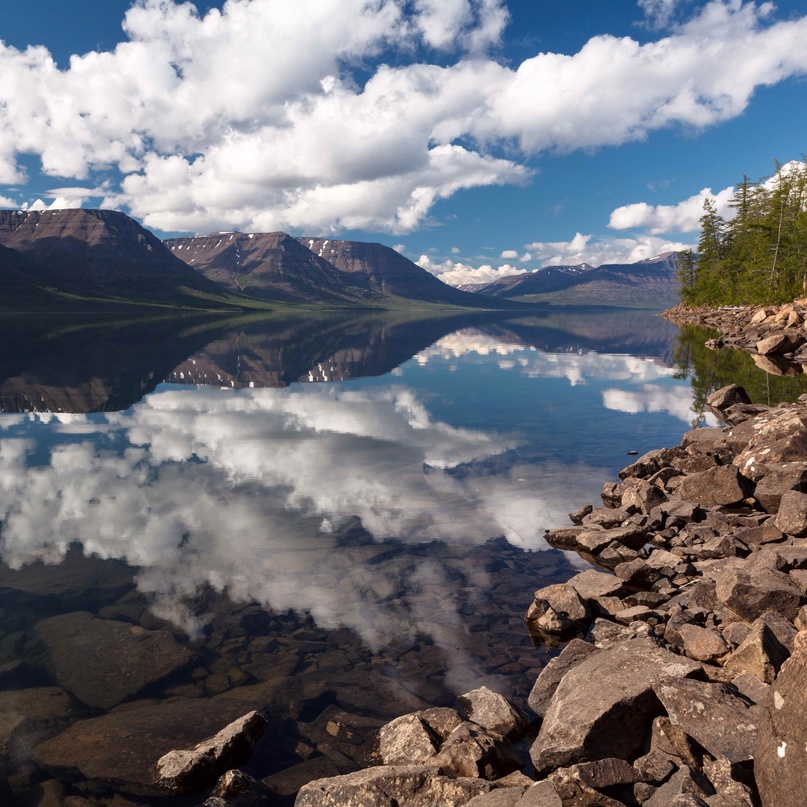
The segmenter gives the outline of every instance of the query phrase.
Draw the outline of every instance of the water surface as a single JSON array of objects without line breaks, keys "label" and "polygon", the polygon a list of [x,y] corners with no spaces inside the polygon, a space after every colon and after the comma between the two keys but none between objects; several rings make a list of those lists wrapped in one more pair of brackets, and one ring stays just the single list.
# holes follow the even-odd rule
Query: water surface
[{"label": "water surface", "polygon": [[[77,749],[99,715],[137,714],[162,737],[174,724],[159,717],[185,707],[210,712],[232,703],[268,708],[287,735],[348,765],[361,746],[321,733],[324,719],[347,714],[378,721],[429,705],[451,703],[455,695],[484,684],[523,701],[548,655],[531,646],[522,621],[534,588],[570,578],[579,561],[544,544],[544,529],[567,524],[566,513],[598,498],[603,485],[638,452],[677,443],[685,430],[709,421],[702,400],[721,378],[677,328],[649,313],[551,310],[534,317],[467,315],[408,319],[398,316],[149,319],[124,322],[6,318],[0,328],[8,348],[0,360],[0,713],[22,714],[19,731],[0,732],[0,755],[13,785],[24,790],[55,774],[69,790],[99,800],[116,791],[152,798],[113,774],[114,760],[100,773],[54,761],[54,750],[37,743],[73,725],[70,744]],[[278,741],[252,764],[259,776],[301,761],[298,746]],[[37,719],[38,695],[55,686],[69,693],[69,706]],[[141,660],[130,638],[166,640],[166,659]],[[70,629],[106,645],[71,652]]]}]

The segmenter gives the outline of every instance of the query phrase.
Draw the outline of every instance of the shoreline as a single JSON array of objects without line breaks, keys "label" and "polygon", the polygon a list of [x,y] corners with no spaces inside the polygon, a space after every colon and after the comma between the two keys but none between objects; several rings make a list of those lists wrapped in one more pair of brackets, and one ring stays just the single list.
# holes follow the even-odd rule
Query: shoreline
[{"label": "shoreline", "polygon": [[662,312],[660,316],[677,325],[692,325],[718,330],[720,337],[707,340],[706,346],[714,350],[726,347],[743,350],[750,355],[759,368],[772,375],[801,375],[807,366],[807,298],[776,306],[746,306],[713,308],[706,306],[692,308],[682,304]]},{"label": "shoreline", "polygon": [[[379,730],[377,764],[356,773],[312,782],[301,788],[295,807],[324,804],[381,804],[373,794],[397,792],[400,804],[467,804],[472,807],[618,805],[696,805],[766,807],[801,803],[801,775],[807,755],[807,727],[801,717],[807,709],[807,456],[807,401],[770,407],[751,403],[741,386],[729,385],[708,396],[709,407],[727,427],[692,429],[676,447],[651,451],[620,472],[619,481],[604,484],[602,508],[588,505],[569,515],[572,525],[546,531],[550,546],[576,552],[593,566],[566,582],[539,589],[525,619],[537,640],[566,646],[539,674],[528,701],[534,720],[505,698],[482,688],[459,698],[460,710],[434,709],[399,717]],[[518,763],[517,742],[529,749],[530,777]],[[735,323],[740,315],[752,321],[759,309],[718,313]],[[778,312],[765,314],[775,325]]]}]

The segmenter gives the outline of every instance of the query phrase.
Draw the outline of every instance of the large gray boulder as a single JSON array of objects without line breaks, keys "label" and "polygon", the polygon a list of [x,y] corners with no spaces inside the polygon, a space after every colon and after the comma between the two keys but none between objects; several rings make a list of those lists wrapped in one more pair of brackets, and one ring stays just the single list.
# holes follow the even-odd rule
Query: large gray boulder
[{"label": "large gray boulder", "polygon": [[436,766],[422,765],[403,766],[379,766],[332,778],[316,780],[306,785],[300,790],[294,803],[295,807],[408,807],[462,807],[473,797],[491,790],[491,784],[485,780],[469,778],[452,778],[441,774]]},{"label": "large gray boulder", "polygon": [[715,589],[718,600],[743,619],[750,623],[769,610],[775,610],[790,620],[794,620],[801,604],[801,593],[788,575],[756,565],[747,563],[741,566],[737,565],[729,566],[717,575]]},{"label": "large gray boulder", "polygon": [[528,706],[537,714],[543,717],[559,684],[568,671],[591,655],[601,651],[592,644],[579,639],[573,639],[564,648],[558,656],[550,660],[546,666],[541,671],[528,697]]},{"label": "large gray boulder", "polygon": [[58,684],[88,706],[106,710],[133,697],[147,687],[153,685],[187,665],[193,658],[192,652],[178,643],[169,632],[162,630],[153,631],[119,621],[100,619],[87,612],[74,612],[43,620],[36,625],[36,634],[46,648],[48,666]]},{"label": "large gray boulder", "polygon": [[700,472],[690,474],[684,477],[677,489],[677,494],[685,501],[707,505],[730,505],[741,501],[751,492],[753,485],[740,472],[734,465],[722,465]]},{"label": "large gray boulder", "polygon": [[724,757],[735,763],[746,762],[753,758],[753,749],[756,741],[757,725],[752,712],[744,701],[734,695],[725,685],[694,680],[666,678],[653,686],[673,724],[693,739],[714,758]]},{"label": "large gray boulder", "polygon": [[653,689],[655,684],[666,678],[691,676],[701,670],[701,665],[690,659],[676,655],[661,647],[651,639],[635,639],[622,642],[588,657],[568,671],[558,686],[546,712],[540,732],[529,753],[538,772],[543,772],[581,762],[616,757],[629,760],[638,756],[649,733],[653,718],[661,712],[661,705]]},{"label": "large gray boulder", "polygon": [[807,721],[803,718],[807,712],[807,631],[801,631],[795,639],[793,655],[783,664],[776,680],[772,686],[772,696],[769,702],[769,710],[764,711],[761,719],[755,753],[754,772],[763,807],[803,804],[805,798],[804,773],[807,768]]}]

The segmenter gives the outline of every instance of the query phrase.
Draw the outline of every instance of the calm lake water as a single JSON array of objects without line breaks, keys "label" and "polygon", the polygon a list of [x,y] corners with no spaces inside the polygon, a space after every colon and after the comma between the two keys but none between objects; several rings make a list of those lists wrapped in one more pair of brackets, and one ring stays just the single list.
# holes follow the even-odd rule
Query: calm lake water
[{"label": "calm lake water", "polygon": [[367,738],[381,721],[429,705],[449,705],[457,694],[486,684],[523,702],[548,653],[531,645],[522,621],[534,589],[574,575],[580,560],[546,547],[543,530],[568,524],[567,513],[590,501],[631,461],[628,452],[673,445],[694,425],[711,423],[702,403],[709,391],[740,376],[758,400],[792,398],[804,391],[801,379],[771,379],[750,366],[746,356],[704,351],[702,332],[684,333],[649,312],[557,310],[519,319],[468,314],[448,318],[387,316],[245,319],[46,320],[12,316],[0,321],[0,549],[0,802],[5,778],[32,803],[50,787],[100,805],[118,791],[139,804],[162,803],[143,781],[145,768],[167,749],[192,744],[251,708],[267,707],[275,723],[249,770],[261,777],[322,753],[340,771],[362,762]]}]

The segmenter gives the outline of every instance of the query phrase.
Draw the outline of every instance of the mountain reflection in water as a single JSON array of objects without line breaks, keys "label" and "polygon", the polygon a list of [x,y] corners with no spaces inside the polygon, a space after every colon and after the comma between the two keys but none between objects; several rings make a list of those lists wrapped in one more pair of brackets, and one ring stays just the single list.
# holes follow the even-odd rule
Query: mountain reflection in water
[{"label": "mountain reflection in water", "polygon": [[[363,315],[351,317],[147,320],[113,324],[97,320],[25,324],[22,317],[0,322],[11,348],[0,360],[0,547],[0,710],[58,686],[79,699],[59,719],[27,721],[24,740],[0,734],[0,755],[12,777],[32,759],[75,783],[92,780],[95,791],[152,795],[144,784],[81,749],[99,720],[116,719],[116,705],[129,700],[126,715],[141,715],[168,750],[177,739],[164,715],[200,698],[198,709],[268,707],[275,717],[294,720],[292,735],[334,758],[355,760],[359,747],[323,732],[337,709],[377,720],[429,705],[450,703],[455,694],[485,684],[523,700],[548,655],[530,644],[522,620],[534,588],[568,579],[576,570],[567,556],[545,546],[543,530],[567,523],[566,513],[591,500],[626,461],[625,453],[675,442],[695,418],[691,386],[668,365],[678,329],[648,314],[549,311],[532,317]],[[85,653],[71,653],[68,634],[128,637],[122,626],[182,647],[176,664],[159,675],[116,646],[95,647],[95,656],[138,672],[137,684],[118,691]],[[300,760],[285,746],[266,754],[262,774]]]}]

